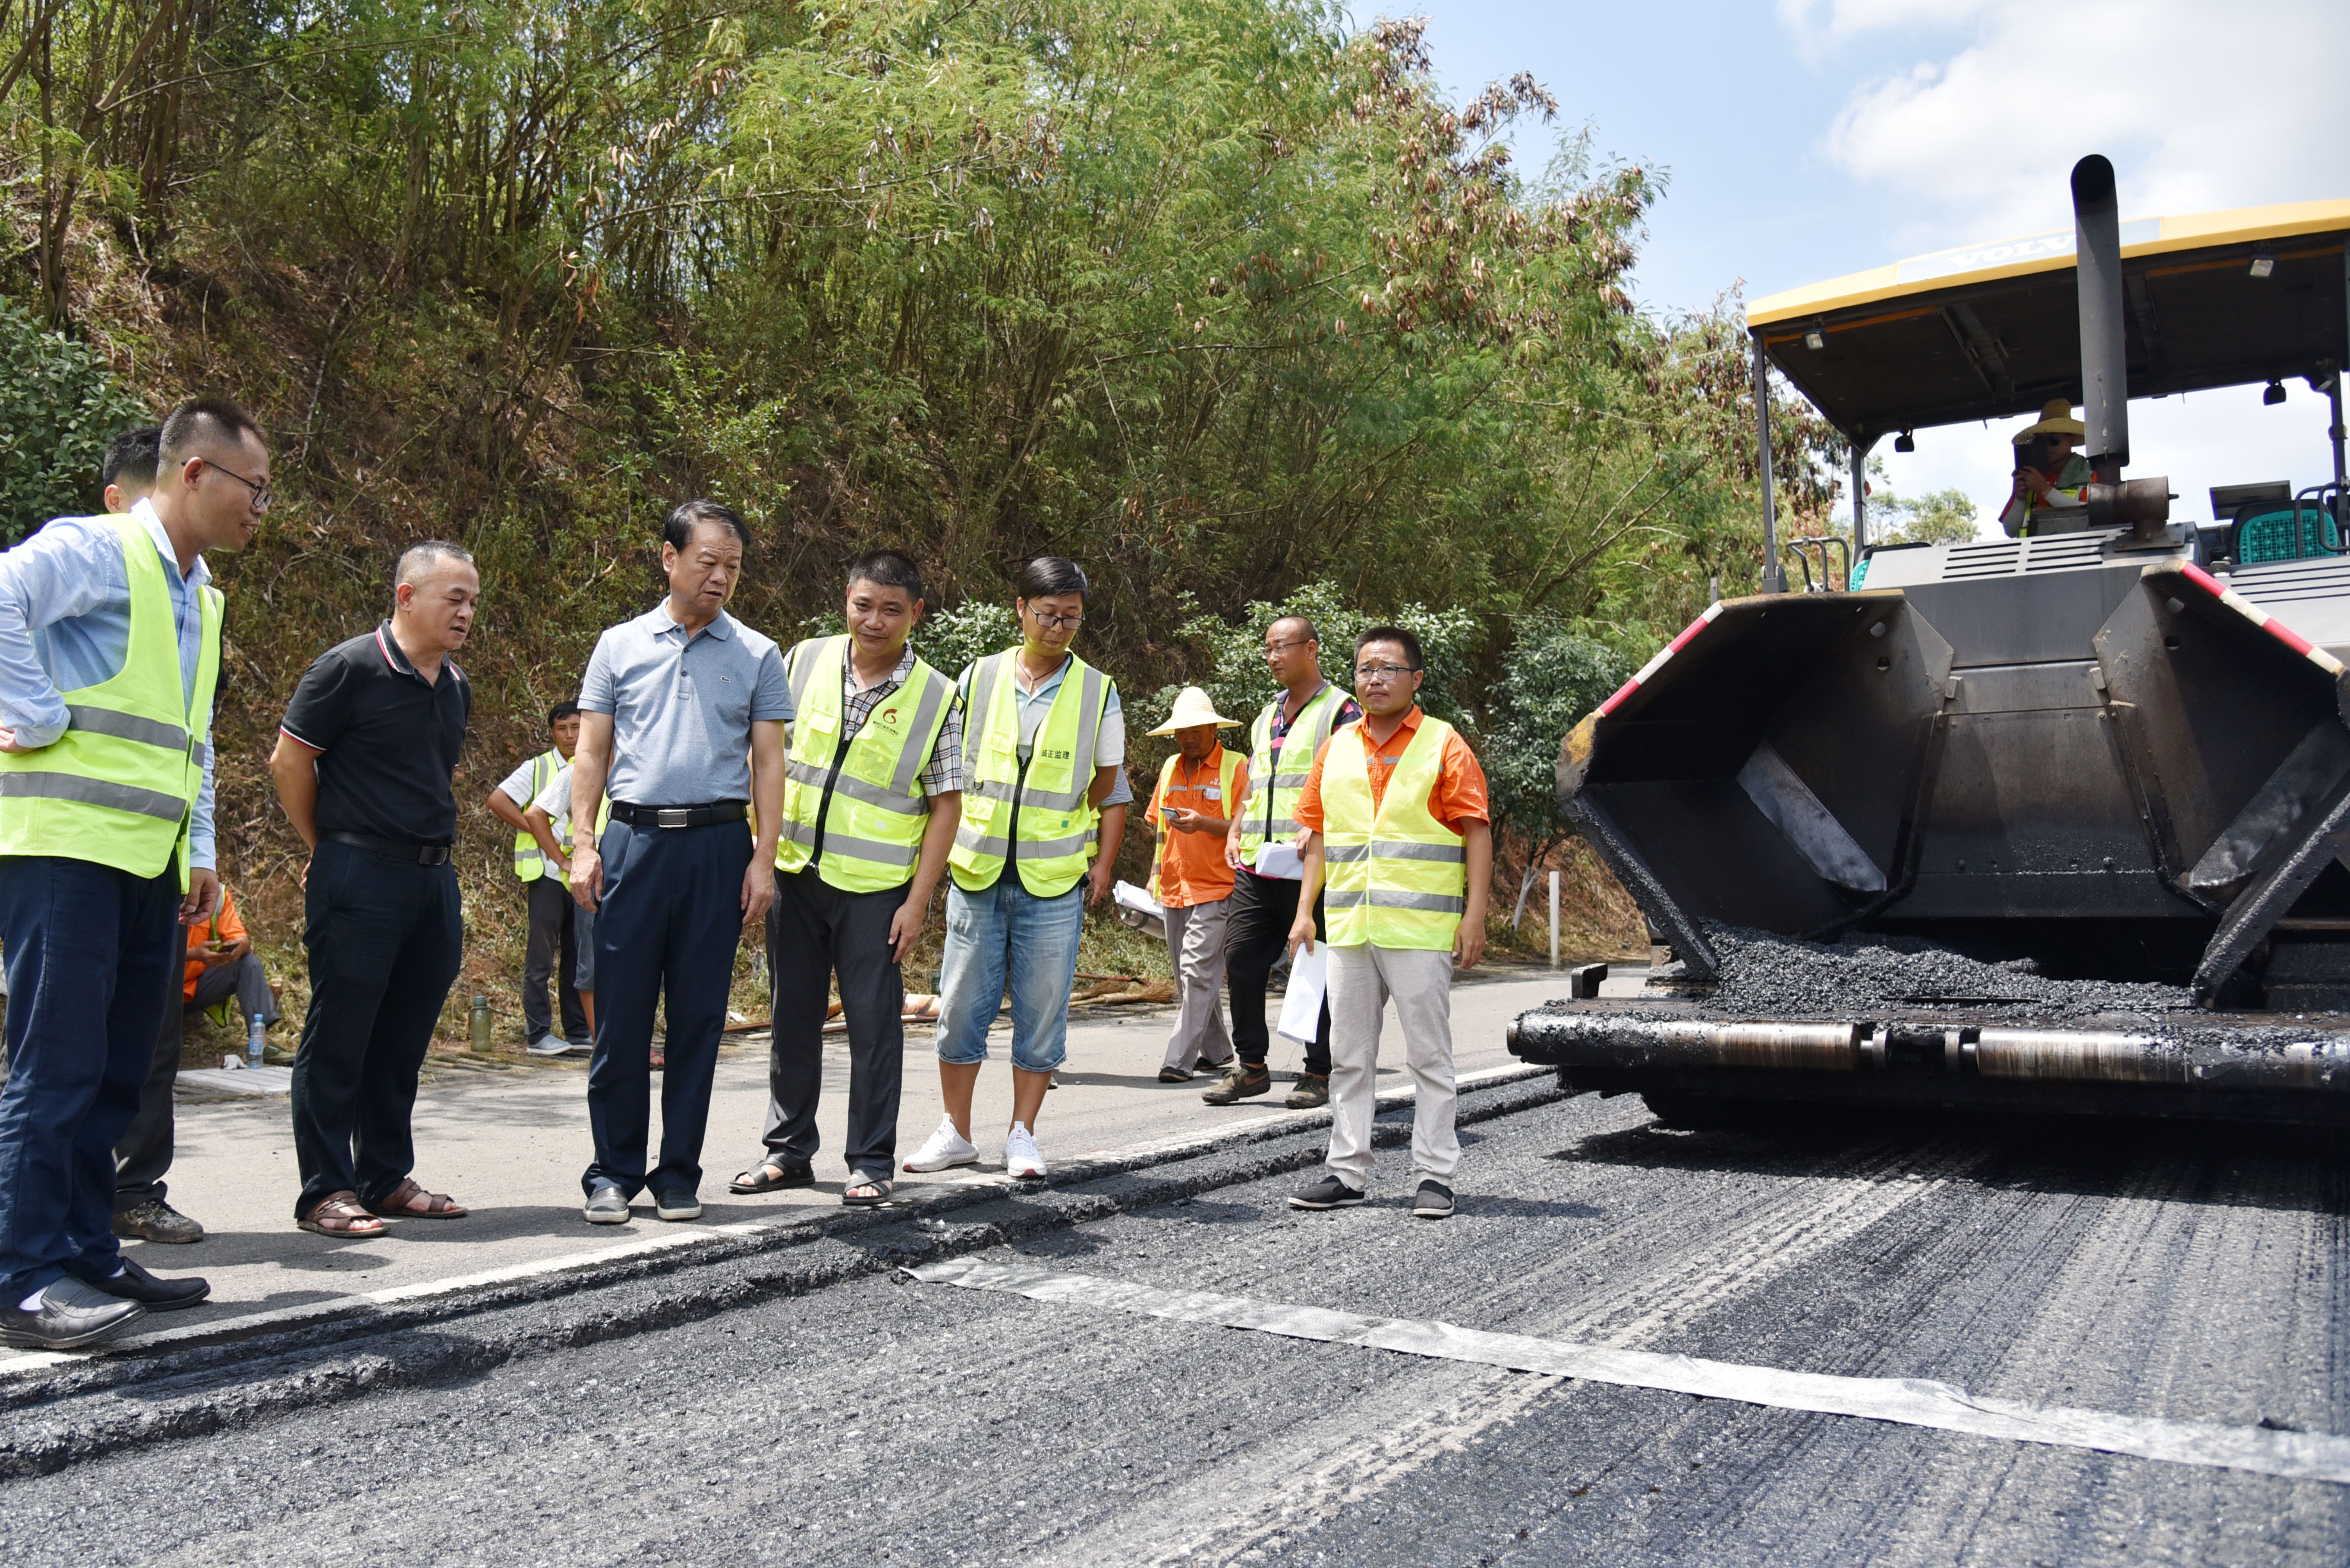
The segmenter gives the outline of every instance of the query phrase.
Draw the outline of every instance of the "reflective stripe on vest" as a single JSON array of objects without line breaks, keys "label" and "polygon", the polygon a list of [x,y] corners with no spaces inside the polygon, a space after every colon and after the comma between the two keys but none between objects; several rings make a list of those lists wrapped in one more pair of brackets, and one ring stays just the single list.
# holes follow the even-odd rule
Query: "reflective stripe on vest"
[{"label": "reflective stripe on vest", "polygon": [[[544,854],[534,835],[525,829],[516,831],[514,846],[514,869],[517,877],[526,883],[539,878],[546,871]],[[525,811],[542,794],[564,764],[559,751],[551,748],[532,760],[531,799],[523,803]]]},{"label": "reflective stripe on vest", "polygon": [[1444,722],[1424,715],[1374,808],[1366,748],[1369,742],[1359,723],[1332,736],[1322,775],[1327,939],[1334,945],[1443,950],[1451,949],[1466,903],[1466,841],[1430,814],[1429,798],[1440,778],[1445,740],[1454,732]]},{"label": "reflective stripe on vest", "polygon": [[1284,734],[1277,756],[1270,735],[1274,718],[1284,698],[1277,698],[1263,709],[1252,727],[1249,792],[1243,809],[1240,850],[1244,859],[1253,861],[1256,848],[1269,840],[1279,842],[1294,839],[1301,828],[1295,818],[1296,803],[1310,774],[1313,759],[1328,734],[1345,696],[1335,684],[1326,682],[1306,703]]},{"label": "reflective stripe on vest", "polygon": [[183,890],[187,885],[187,833],[207,753],[202,739],[217,679],[223,598],[215,589],[201,588],[201,655],[192,689],[183,688],[177,628],[161,558],[144,525],[133,517],[110,518],[124,556],[129,591],[129,629],[122,669],[107,681],[63,693],[71,723],[57,742],[35,753],[0,753],[0,854],[53,856],[92,861],[143,877],[154,877],[177,860]]},{"label": "reflective stripe on vest", "polygon": [[845,748],[839,741],[845,716],[843,683],[849,639],[846,636],[805,641],[792,652],[794,708],[776,866],[783,872],[799,871],[815,857],[820,879],[847,892],[871,892],[901,887],[912,877],[928,817],[920,779],[951,711],[953,684],[919,658],[901,687],[879,702]]},{"label": "reflective stripe on vest", "polygon": [[965,786],[962,800],[962,821],[949,860],[959,886],[972,893],[992,886],[1003,872],[1017,796],[1018,867],[1023,886],[1036,898],[1056,897],[1072,888],[1087,869],[1089,834],[1097,814],[1087,799],[1095,770],[1093,760],[1110,689],[1107,677],[1072,654],[1051,708],[1038,730],[1025,773],[1019,759],[1019,699],[1013,670],[1018,649],[978,659],[972,671],[971,707],[964,722]]}]

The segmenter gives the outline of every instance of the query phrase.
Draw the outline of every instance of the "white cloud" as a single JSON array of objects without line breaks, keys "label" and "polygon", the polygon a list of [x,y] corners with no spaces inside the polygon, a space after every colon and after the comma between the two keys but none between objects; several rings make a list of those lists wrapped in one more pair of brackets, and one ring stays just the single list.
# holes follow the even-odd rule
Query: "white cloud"
[{"label": "white cloud", "polygon": [[[2115,162],[2125,216],[2178,214],[2281,202],[2350,196],[2350,161],[2343,157],[2345,99],[2332,76],[2350,55],[2350,6],[2340,0],[2079,0],[2060,8],[2039,0],[1778,0],[1778,20],[1798,52],[1825,69],[1859,56],[1908,60],[1862,83],[1844,102],[1818,151],[1873,198],[1898,254],[2071,225],[2068,171],[2081,155],[2102,151]],[[2264,408],[2257,385],[2132,404],[2132,473],[2171,477],[2175,518],[2207,519],[2212,485],[2285,478],[2297,488],[2332,477],[2324,399],[2294,379],[2285,407]],[[1956,486],[1975,499],[1984,533],[1994,532],[2012,463],[2010,423],[1918,431],[1918,452],[1900,457],[1880,443],[1890,483],[1904,496]]]},{"label": "white cloud", "polygon": [[1917,215],[1902,237],[1922,249],[2069,224],[2068,170],[2082,154],[2100,151],[2116,162],[2125,214],[2174,213],[2349,194],[2342,150],[2343,102],[2332,77],[2350,52],[2350,7],[2336,0],[2241,0],[2223,7],[2200,0],[2081,0],[2061,8],[2033,0],[1780,0],[1781,22],[1804,51],[1918,50],[1914,63],[1874,78],[1851,95],[1824,140],[1827,161]]}]

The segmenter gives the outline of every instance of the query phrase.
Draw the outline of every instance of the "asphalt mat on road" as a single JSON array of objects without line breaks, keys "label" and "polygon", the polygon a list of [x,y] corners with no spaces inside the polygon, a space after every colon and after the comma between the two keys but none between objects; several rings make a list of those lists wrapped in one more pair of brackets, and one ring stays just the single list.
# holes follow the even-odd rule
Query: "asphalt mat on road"
[{"label": "asphalt mat on road", "polygon": [[[695,1244],[678,1232],[825,1222],[840,1215],[849,1069],[845,1042],[834,1035],[823,1052],[816,1186],[746,1198],[729,1194],[727,1178],[758,1159],[768,1100],[765,1042],[734,1042],[723,1053],[710,1109],[701,1220],[682,1227],[657,1224],[641,1198],[637,1223],[619,1231],[583,1223],[579,1175],[591,1152],[585,1110],[585,1061],[512,1063],[504,1070],[453,1072],[422,1088],[415,1114],[418,1179],[470,1207],[463,1220],[397,1220],[380,1238],[329,1238],[297,1231],[291,1212],[298,1186],[285,1097],[181,1106],[170,1198],[212,1232],[196,1246],[133,1245],[141,1263],[164,1274],[199,1273],[213,1285],[206,1303],[150,1324],[147,1333],[183,1336],[241,1319],[335,1319],[506,1272],[563,1271],[622,1249]],[[1289,1121],[1311,1124],[1318,1113],[1285,1113],[1282,1106],[1303,1054],[1291,1041],[1274,1041],[1275,1093],[1220,1108],[1201,1102],[1213,1077],[1170,1085],[1156,1078],[1174,1021],[1170,1009],[1082,1010],[1069,1026],[1069,1058],[1037,1128],[1046,1157],[1057,1165],[1125,1158],[1143,1149]],[[1507,1023],[1519,1012],[1562,994],[1563,976],[1544,970],[1480,970],[1457,983],[1453,997],[1456,1065],[1464,1075],[1521,1067],[1503,1044]],[[983,1071],[974,1111],[982,1166],[899,1180],[899,1199],[912,1207],[951,1189],[1002,1179],[1002,1130],[1010,1119],[1010,1075],[999,1063]],[[906,1042],[898,1149],[910,1154],[937,1125],[942,1110],[933,1043],[927,1029],[911,1028]],[[1392,1023],[1381,1091],[1408,1089]],[[0,1381],[47,1357],[0,1349]]]},{"label": "asphalt mat on road", "polygon": [[297,1345],[5,1410],[11,1456],[60,1468],[0,1483],[0,1550],[11,1563],[313,1562],[1692,1563],[2339,1563],[2350,1554],[2350,1488],[1607,1385],[908,1282],[895,1265],[956,1254],[1133,1283],[1848,1377],[1933,1377],[1991,1397],[2145,1418],[2315,1433],[2350,1432],[2350,1350],[2341,1307],[2350,1264],[2350,1182],[2339,1156],[2264,1138],[2168,1128],[1877,1121],[1773,1134],[1662,1132],[1635,1100],[1550,1100],[1523,1083],[1472,1094],[1459,1217],[1437,1225],[1409,1219],[1404,1112],[1386,1117],[1372,1204],[1322,1215],[1285,1207],[1316,1137],[1297,1133],[1076,1185],[1003,1194],[965,1210],[712,1261],[336,1345]]}]

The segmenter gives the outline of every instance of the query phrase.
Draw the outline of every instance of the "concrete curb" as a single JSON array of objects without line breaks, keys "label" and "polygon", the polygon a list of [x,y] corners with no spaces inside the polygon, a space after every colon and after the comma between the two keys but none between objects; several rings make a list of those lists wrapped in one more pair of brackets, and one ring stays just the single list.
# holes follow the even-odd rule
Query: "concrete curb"
[{"label": "concrete curb", "polygon": [[[0,1478],[38,1474],[160,1441],[212,1433],[329,1402],[477,1374],[515,1358],[667,1328],[775,1299],[1305,1168],[1320,1161],[1328,1114],[1300,1111],[1212,1137],[1067,1165],[1047,1182],[973,1184],[900,1208],[687,1232],[618,1257],[532,1273],[518,1270],[421,1290],[334,1303],[143,1336],[101,1356],[56,1357],[0,1380],[0,1407],[20,1413],[0,1442]],[[1549,1069],[1502,1068],[1463,1089],[1458,1116],[1464,1126],[1566,1098]],[[1383,1097],[1373,1141],[1383,1148],[1409,1142],[1408,1093]],[[261,1360],[282,1365],[256,1377]]]}]

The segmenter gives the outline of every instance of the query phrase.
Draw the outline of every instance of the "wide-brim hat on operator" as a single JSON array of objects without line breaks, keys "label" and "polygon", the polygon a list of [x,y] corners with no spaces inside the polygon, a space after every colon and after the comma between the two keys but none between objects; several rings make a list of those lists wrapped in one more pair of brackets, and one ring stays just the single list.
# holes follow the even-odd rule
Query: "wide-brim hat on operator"
[{"label": "wide-brim hat on operator", "polygon": [[1187,686],[1178,693],[1167,722],[1147,732],[1153,737],[1170,735],[1180,730],[1206,725],[1234,726],[1238,721],[1222,716],[1216,712],[1212,702],[1204,690],[1196,686]]},{"label": "wide-brim hat on operator", "polygon": [[2067,436],[2077,441],[2085,438],[2085,424],[2073,417],[2071,404],[2064,399],[2050,400],[2043,407],[2040,420],[2017,433],[2012,439],[2016,445],[2044,436]]}]

